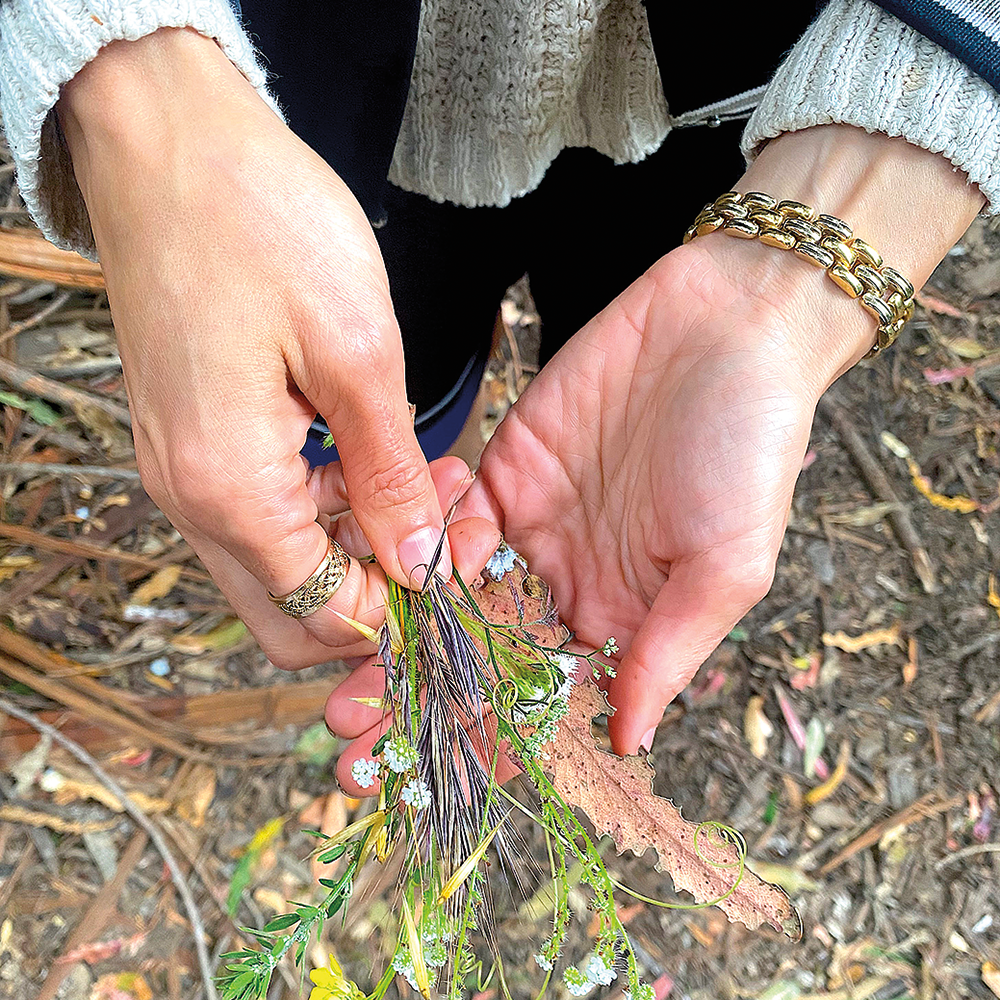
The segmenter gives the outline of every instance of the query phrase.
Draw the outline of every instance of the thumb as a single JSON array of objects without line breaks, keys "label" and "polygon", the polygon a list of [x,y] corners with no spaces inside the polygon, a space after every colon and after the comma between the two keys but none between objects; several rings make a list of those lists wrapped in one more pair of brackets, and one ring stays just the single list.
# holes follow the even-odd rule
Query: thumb
[{"label": "thumb", "polygon": [[422,587],[432,564],[447,579],[452,573],[451,555],[438,496],[426,459],[419,446],[405,392],[402,349],[395,323],[375,340],[380,344],[370,373],[348,386],[337,386],[336,399],[314,398],[313,402],[326,418],[340,454],[347,496],[356,519],[385,573],[404,586]]},{"label": "thumb", "polygon": [[751,607],[767,593],[772,578],[774,561],[766,557],[733,565],[728,559],[726,566],[711,566],[706,556],[671,565],[669,579],[660,589],[647,616],[623,656],[615,678],[609,683],[609,700],[617,710],[609,719],[609,734],[616,754],[635,754],[642,745],[646,749],[667,705],[691,681],[701,664]]}]

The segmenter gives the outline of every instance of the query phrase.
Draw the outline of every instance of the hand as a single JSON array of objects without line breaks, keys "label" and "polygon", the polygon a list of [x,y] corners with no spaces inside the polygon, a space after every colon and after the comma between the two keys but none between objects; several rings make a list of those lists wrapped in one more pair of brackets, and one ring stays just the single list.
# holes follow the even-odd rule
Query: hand
[{"label": "hand", "polygon": [[[757,243],[713,233],[665,256],[588,325],[550,362],[505,419],[483,455],[479,476],[459,510],[492,519],[534,570],[549,582],[563,617],[583,643],[598,649],[613,635],[624,653],[608,694],[618,710],[609,723],[613,746],[624,754],[647,744],[666,704],[684,687],[713,648],[768,590],[817,399],[829,384],[863,355],[874,340],[874,321],[810,265]],[[769,145],[737,187],[804,201],[845,219],[918,287],[982,206],[982,197],[942,158],[903,142],[840,125],[785,136]]]},{"label": "hand", "polygon": [[[273,662],[291,668],[371,649],[327,607],[297,623],[269,604],[265,591],[283,595],[299,586],[319,564],[326,551],[326,534],[316,516],[352,510],[354,519],[340,529],[349,552],[375,554],[387,573],[405,585],[427,564],[443,528],[441,504],[415,437],[405,393],[401,344],[378,246],[361,208],[334,172],[283,125],[213,41],[185,29],[163,29],[140,40],[111,44],[65,88],[58,110],[103,263],[133,417],[137,458],[147,490],[196,551]],[[377,628],[381,621],[384,578],[376,567],[355,565],[333,602],[341,612]],[[310,476],[298,452],[317,411],[329,422],[343,462]],[[451,569],[447,545],[441,570]]]}]

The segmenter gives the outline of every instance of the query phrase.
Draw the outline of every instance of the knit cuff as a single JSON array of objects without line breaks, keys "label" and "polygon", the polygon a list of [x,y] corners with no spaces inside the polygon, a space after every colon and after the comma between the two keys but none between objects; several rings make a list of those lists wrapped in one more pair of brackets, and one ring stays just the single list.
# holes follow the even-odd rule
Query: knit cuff
[{"label": "knit cuff", "polygon": [[745,131],[741,145],[749,163],[768,140],[784,133],[829,123],[843,123],[902,138],[915,145],[945,156],[977,185],[987,200],[984,214],[1000,213],[1000,94],[950,53],[867,0],[831,0],[779,69]]},{"label": "knit cuff", "polygon": [[106,44],[118,40],[135,40],[164,27],[189,27],[214,40],[275,111],[280,114],[266,87],[266,75],[228,0],[5,0],[0,5],[0,105],[5,133],[16,165],[19,190],[30,213],[46,237],[59,246],[96,259],[96,249],[87,211],[74,175],[68,149],[52,113],[60,95],[60,88],[77,74]]}]

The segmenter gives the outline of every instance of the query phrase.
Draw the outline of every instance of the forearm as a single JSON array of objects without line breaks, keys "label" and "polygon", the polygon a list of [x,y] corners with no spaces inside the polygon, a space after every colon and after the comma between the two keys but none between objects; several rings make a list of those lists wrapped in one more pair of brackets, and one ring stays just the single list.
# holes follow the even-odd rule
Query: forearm
[{"label": "forearm", "polygon": [[212,210],[203,197],[208,177],[214,177],[214,189],[220,193],[245,160],[260,153],[250,148],[254,136],[263,136],[281,123],[213,40],[188,29],[164,28],[135,41],[118,41],[107,46],[65,86],[56,110],[101,254],[114,253],[120,237],[156,228],[163,213]]},{"label": "forearm", "polygon": [[[946,158],[906,142],[846,125],[827,125],[782,135],[768,144],[733,188],[741,192],[755,190],[813,206],[817,211],[843,219],[859,237],[882,253],[883,259],[919,288],[951,247],[959,239],[985,202],[982,195]],[[806,379],[815,380],[819,392],[863,356],[874,343],[875,320],[818,269],[788,253],[762,245],[755,240],[737,240],[718,232],[696,239],[723,272],[750,298],[764,298],[787,322],[790,351]]]},{"label": "forearm", "polygon": [[[227,0],[105,0],[95,16],[90,5],[64,0],[5,0],[0,6],[0,98],[4,130],[17,167],[19,188],[32,215],[45,234],[59,245],[93,255],[94,249],[87,212],[77,188],[66,145],[53,113],[54,106],[75,78],[95,62],[101,61],[121,41],[132,45],[165,27],[187,27],[207,38],[267,102],[265,74],[257,62],[252,47]],[[131,95],[121,90],[105,95],[106,106],[126,106]]]}]

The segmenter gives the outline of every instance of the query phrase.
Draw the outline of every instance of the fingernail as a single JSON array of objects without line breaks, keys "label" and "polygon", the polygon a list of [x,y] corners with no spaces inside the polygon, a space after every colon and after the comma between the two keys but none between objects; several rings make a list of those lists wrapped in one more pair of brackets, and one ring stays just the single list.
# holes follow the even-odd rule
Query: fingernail
[{"label": "fingernail", "polygon": [[[441,530],[430,527],[426,527],[415,532],[399,544],[398,554],[401,566],[408,579],[410,587],[417,589],[422,588],[426,581],[428,572],[441,536]],[[446,580],[450,578],[452,571],[450,548],[446,536],[436,570]]]},{"label": "fingernail", "polygon": [[655,725],[649,729],[640,742],[640,747],[648,752],[651,751],[652,744],[655,737],[657,727]]}]

